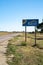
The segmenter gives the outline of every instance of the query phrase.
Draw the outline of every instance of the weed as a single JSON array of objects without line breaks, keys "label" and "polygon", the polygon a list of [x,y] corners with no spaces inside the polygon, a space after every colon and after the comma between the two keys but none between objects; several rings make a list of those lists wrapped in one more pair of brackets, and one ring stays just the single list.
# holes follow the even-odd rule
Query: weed
[{"label": "weed", "polygon": [[21,46],[26,46],[28,44],[26,42],[22,41],[21,44]]}]

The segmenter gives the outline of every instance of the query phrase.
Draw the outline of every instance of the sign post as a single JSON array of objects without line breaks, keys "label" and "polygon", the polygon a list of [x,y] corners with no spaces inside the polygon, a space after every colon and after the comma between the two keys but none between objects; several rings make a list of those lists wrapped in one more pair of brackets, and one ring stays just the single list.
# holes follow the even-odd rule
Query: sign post
[{"label": "sign post", "polygon": [[25,43],[26,41],[26,26],[35,26],[35,45],[33,46],[36,46],[36,26],[38,26],[38,21],[40,20],[36,19],[23,19],[22,23],[23,21],[23,26],[25,26]]},{"label": "sign post", "polygon": [[26,36],[27,38],[26,31],[26,25],[25,28],[25,43],[27,41]]},{"label": "sign post", "polygon": [[35,45],[33,46],[36,46],[36,25],[35,28]]}]

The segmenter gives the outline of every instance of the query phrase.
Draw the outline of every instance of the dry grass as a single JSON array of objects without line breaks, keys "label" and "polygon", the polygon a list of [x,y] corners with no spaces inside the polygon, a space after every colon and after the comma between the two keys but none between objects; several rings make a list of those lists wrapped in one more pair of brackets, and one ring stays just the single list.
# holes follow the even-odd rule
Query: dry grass
[{"label": "dry grass", "polygon": [[16,35],[16,32],[3,32],[5,31],[1,32],[0,30],[0,36],[2,36],[10,34],[14,34],[15,33]]},{"label": "dry grass", "polygon": [[[43,65],[43,50],[42,49],[40,49],[40,47],[43,48],[43,40],[37,40],[37,45],[38,45],[38,47],[32,47],[32,45],[34,45],[34,39],[31,38],[32,37],[34,38],[34,34],[27,34],[27,36],[29,36],[29,37],[27,37],[27,43],[26,43],[26,46],[22,46],[21,44],[25,39],[24,39],[24,34],[22,36],[18,36],[9,41],[10,45],[8,44],[8,47],[7,47],[7,62],[9,65]],[[37,34],[37,37],[40,37],[40,39],[43,34],[41,35],[39,34],[39,36],[38,36],[38,34]],[[10,56],[10,58],[8,56]],[[29,37],[30,37],[30,38]],[[10,53],[9,52],[10,52]]]},{"label": "dry grass", "polygon": [[0,32],[0,36],[6,35],[11,33],[8,32]]}]

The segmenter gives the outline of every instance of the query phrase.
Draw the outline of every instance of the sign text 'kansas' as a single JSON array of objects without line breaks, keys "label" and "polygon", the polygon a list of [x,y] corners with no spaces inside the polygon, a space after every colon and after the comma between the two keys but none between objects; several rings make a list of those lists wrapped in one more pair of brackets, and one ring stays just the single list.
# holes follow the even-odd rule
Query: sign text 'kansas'
[{"label": "sign text 'kansas'", "polygon": [[23,26],[37,26],[39,21],[39,19],[26,19],[22,20],[22,22]]}]

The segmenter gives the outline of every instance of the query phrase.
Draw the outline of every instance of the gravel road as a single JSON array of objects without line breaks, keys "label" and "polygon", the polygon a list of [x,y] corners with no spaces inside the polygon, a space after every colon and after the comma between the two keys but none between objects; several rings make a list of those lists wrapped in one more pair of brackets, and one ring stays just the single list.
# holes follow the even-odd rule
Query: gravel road
[{"label": "gravel road", "polygon": [[7,44],[8,44],[8,40],[15,36],[20,35],[18,34],[7,34],[9,35],[1,36],[0,37],[0,65],[8,65],[6,62],[6,56],[5,56]]}]

